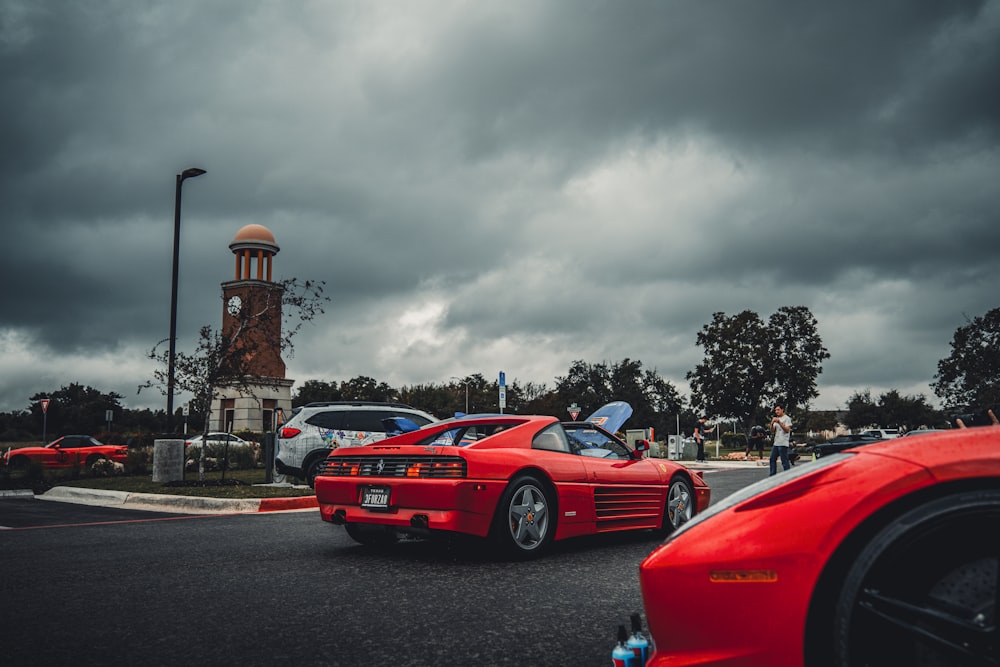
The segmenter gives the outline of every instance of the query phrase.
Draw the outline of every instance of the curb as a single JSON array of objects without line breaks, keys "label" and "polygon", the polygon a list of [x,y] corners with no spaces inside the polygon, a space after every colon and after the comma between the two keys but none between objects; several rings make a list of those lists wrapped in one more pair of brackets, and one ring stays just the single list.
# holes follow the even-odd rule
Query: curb
[{"label": "curb", "polygon": [[319,507],[315,496],[276,498],[242,499],[224,499],[208,497],[171,495],[146,493],[137,493],[59,486],[35,497],[42,500],[155,511],[206,514],[251,513],[309,509]]},{"label": "curb", "polygon": [[6,489],[4,490],[0,490],[0,497],[25,497],[34,496],[33,490],[27,489]]}]

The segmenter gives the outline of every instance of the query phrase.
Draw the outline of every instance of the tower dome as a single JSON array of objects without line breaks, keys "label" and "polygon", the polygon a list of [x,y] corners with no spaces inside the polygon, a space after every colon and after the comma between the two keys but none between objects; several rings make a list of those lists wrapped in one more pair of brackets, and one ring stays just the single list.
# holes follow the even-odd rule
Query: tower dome
[{"label": "tower dome", "polygon": [[255,259],[257,264],[256,279],[270,282],[272,278],[272,259],[280,250],[271,231],[261,224],[248,224],[241,228],[235,236],[229,247],[236,257],[236,267],[235,280],[249,280],[254,279],[253,272],[251,267]]},{"label": "tower dome", "polygon": [[259,224],[248,224],[239,230],[234,238],[233,243],[242,243],[255,242],[272,245],[276,245],[274,236],[271,231],[264,226]]}]

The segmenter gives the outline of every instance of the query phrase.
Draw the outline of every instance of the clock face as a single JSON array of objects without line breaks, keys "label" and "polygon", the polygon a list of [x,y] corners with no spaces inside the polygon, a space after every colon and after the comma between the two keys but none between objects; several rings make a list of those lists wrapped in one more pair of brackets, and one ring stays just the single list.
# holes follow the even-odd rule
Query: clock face
[{"label": "clock face", "polygon": [[227,309],[230,315],[234,317],[238,315],[242,307],[242,299],[238,296],[233,295],[228,301],[227,304]]}]

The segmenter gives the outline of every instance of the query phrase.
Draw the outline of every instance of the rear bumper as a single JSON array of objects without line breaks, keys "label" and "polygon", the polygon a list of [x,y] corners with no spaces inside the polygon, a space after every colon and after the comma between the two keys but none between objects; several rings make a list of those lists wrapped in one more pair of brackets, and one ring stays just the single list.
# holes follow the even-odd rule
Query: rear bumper
[{"label": "rear bumper", "polygon": [[[377,478],[334,478],[321,476],[316,478],[315,486],[321,519],[336,524],[352,523],[384,525],[404,529],[413,528],[453,532],[483,537],[489,533],[498,501],[507,485],[506,480],[448,480],[418,479],[408,480]],[[390,506],[383,511],[359,507],[362,488],[368,485],[390,486]]]}]

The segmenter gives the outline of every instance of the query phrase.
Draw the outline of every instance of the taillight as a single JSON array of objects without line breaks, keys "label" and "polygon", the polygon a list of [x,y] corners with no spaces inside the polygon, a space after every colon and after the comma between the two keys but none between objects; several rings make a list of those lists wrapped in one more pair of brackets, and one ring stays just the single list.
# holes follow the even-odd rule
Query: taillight
[{"label": "taillight", "polygon": [[327,459],[323,474],[334,476],[358,476],[360,472],[360,465],[355,462],[348,462],[332,457]]},{"label": "taillight", "polygon": [[292,438],[298,435],[302,430],[292,427],[282,427],[280,434],[281,439],[287,439]]}]

